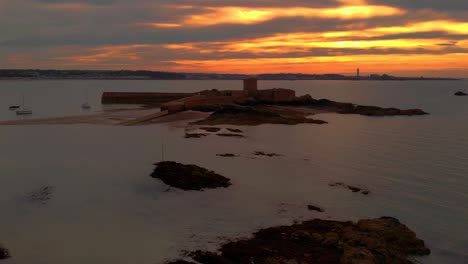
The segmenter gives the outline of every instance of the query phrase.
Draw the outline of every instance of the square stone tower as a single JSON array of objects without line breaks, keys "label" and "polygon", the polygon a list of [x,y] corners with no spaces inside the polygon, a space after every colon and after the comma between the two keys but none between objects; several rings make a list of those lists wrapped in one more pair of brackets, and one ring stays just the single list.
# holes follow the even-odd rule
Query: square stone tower
[{"label": "square stone tower", "polygon": [[257,85],[258,80],[255,78],[252,78],[248,79],[244,79],[244,87],[243,92],[244,90],[244,95],[248,97],[253,97],[257,96],[258,92],[258,83]]}]

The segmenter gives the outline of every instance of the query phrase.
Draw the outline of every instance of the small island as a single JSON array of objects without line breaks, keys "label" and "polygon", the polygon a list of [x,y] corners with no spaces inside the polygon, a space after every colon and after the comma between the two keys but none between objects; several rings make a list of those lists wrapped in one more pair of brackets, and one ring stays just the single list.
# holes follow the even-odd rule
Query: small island
[{"label": "small island", "polygon": [[164,161],[155,164],[156,167],[151,175],[151,177],[159,179],[169,186],[188,191],[192,190],[195,191],[200,191],[204,189],[225,188],[229,187],[231,183],[229,179],[214,172],[195,165],[186,165],[170,161]]}]

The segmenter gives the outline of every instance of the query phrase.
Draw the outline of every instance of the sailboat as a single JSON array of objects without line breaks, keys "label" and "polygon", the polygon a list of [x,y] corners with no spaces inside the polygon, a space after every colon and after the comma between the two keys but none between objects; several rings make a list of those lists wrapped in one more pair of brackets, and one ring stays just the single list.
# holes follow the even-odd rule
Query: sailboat
[{"label": "sailboat", "polygon": [[16,111],[16,114],[19,115],[30,115],[32,114],[32,110],[25,108],[24,99],[24,95],[22,95],[22,102],[21,109]]},{"label": "sailboat", "polygon": [[81,105],[81,108],[84,109],[90,109],[91,107],[89,103],[88,102],[88,94],[86,89],[85,99],[86,98],[85,102]]}]

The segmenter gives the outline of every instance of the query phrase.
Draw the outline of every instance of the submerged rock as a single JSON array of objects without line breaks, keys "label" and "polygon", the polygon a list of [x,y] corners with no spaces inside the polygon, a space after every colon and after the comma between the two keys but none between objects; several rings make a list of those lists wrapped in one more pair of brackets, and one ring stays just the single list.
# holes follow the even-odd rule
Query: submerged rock
[{"label": "submerged rock", "polygon": [[210,189],[222,187],[226,188],[230,186],[231,184],[229,179],[207,169],[194,165],[186,165],[175,162],[167,161],[155,163],[156,167],[150,177],[161,179],[166,184],[170,186],[184,190],[193,190],[200,191],[204,189]]},{"label": "submerged rock", "polygon": [[45,204],[50,200],[52,199],[54,192],[55,188],[52,186],[44,186],[27,194],[26,197],[27,201],[31,202],[32,203]]},{"label": "submerged rock", "polygon": [[411,256],[421,256],[430,254],[430,250],[425,245],[423,241],[417,238],[414,232],[394,218],[388,217],[383,217],[378,219],[362,220],[356,223],[324,220],[317,219],[289,226],[283,226],[264,229],[256,232],[252,238],[224,244],[217,253],[196,251],[188,255],[201,264],[249,264],[253,263],[266,264],[290,264],[311,263],[334,264],[407,264],[414,263],[407,259]]},{"label": "submerged rock", "polygon": [[329,184],[329,186],[334,187],[341,187],[346,188],[350,190],[355,193],[359,193],[358,192],[364,195],[368,195],[372,192],[369,190],[354,186],[345,184],[340,182],[335,182],[337,183],[333,183]]},{"label": "submerged rock", "polygon": [[2,260],[7,259],[11,257],[8,250],[5,248],[3,248],[0,244],[0,260]]},{"label": "submerged rock", "polygon": [[467,94],[463,92],[459,91],[455,93],[455,96],[468,96],[468,94]]},{"label": "submerged rock", "polygon": [[303,115],[296,114],[294,115],[287,115],[271,110],[259,109],[255,107],[232,105],[225,105],[218,109],[208,117],[206,119],[192,123],[196,125],[248,125],[252,126],[264,124],[281,124],[292,125],[309,123],[318,124],[326,124],[327,122],[320,120],[316,120],[307,118]]}]

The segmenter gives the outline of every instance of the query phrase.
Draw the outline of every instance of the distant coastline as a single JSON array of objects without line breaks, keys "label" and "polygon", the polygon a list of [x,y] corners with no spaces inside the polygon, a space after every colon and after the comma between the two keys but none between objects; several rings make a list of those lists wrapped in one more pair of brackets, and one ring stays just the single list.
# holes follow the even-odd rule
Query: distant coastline
[{"label": "distant coastline", "polygon": [[401,77],[384,74],[373,74],[366,76],[349,76],[338,74],[300,74],[288,73],[266,74],[251,75],[243,74],[228,74],[206,73],[185,73],[173,72],[151,71],[133,71],[123,70],[119,71],[93,70],[48,70],[26,69],[0,69],[0,80],[239,80],[254,77],[260,80],[287,80],[291,81],[302,80],[342,80],[365,81],[413,81],[418,80],[433,81],[462,80],[458,78],[432,77]]}]

